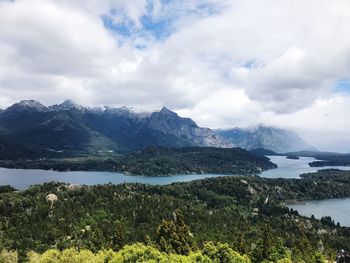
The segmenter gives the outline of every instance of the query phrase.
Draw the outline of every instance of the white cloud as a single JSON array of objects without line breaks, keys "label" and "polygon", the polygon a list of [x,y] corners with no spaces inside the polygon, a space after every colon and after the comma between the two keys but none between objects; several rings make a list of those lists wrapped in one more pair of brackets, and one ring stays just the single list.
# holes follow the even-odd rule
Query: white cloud
[{"label": "white cloud", "polygon": [[[264,122],[289,127],[299,131],[320,146],[323,142],[308,135],[316,130],[333,138],[341,136],[350,140],[350,127],[342,123],[340,112],[350,114],[350,109],[345,104],[349,102],[348,95],[334,94],[334,83],[340,79],[350,79],[350,3],[346,0],[311,0],[307,1],[295,0],[280,1],[276,0],[227,0],[185,1],[175,0],[170,2],[138,0],[133,1],[119,0],[78,0],[74,1],[62,0],[0,1],[0,106],[5,107],[18,100],[32,98],[50,104],[69,98],[83,104],[94,105],[128,105],[148,109],[165,105],[187,116],[192,117],[202,125],[214,127],[226,127]],[[102,19],[103,15],[111,15],[114,25],[128,21],[124,26],[133,26],[130,36],[104,27]],[[329,111],[327,121],[333,125],[324,125],[323,111]],[[162,30],[168,34],[158,39],[157,30]],[[150,20],[148,25],[143,24],[145,16]]]},{"label": "white cloud", "polygon": [[346,94],[336,94],[327,99],[321,99],[317,100],[309,107],[291,114],[287,114],[277,115],[271,112],[262,114],[261,120],[270,125],[276,125],[295,130],[311,143],[317,146],[321,150],[328,150],[350,152],[350,138],[349,134],[350,128],[350,123],[347,117],[350,111],[350,95]]}]

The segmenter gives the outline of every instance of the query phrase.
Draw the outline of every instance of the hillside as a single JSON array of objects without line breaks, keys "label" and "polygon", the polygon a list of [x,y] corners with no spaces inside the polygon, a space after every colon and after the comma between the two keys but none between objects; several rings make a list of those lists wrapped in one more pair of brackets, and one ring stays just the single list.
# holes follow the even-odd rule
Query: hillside
[{"label": "hillside", "polygon": [[261,124],[253,128],[241,129],[243,128],[237,128],[225,130],[217,130],[215,131],[217,135],[225,139],[238,146],[248,150],[261,149],[265,149],[273,151],[279,153],[283,153],[295,151],[300,151],[305,150],[316,151],[316,149],[310,145],[295,133],[291,131],[286,130],[273,127],[269,127]]}]

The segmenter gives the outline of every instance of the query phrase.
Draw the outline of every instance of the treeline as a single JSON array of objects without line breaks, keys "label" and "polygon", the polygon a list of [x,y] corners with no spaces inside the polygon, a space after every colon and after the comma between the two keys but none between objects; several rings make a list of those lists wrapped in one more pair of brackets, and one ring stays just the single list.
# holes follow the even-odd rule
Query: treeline
[{"label": "treeline", "polygon": [[34,186],[24,191],[18,192],[8,189],[0,194],[0,250],[17,251],[19,257],[22,261],[27,259],[27,253],[31,251],[42,253],[53,248],[60,250],[75,248],[79,250],[87,249],[95,254],[104,249],[118,251],[127,245],[140,242],[157,249],[163,253],[188,255],[204,249],[205,245],[208,241],[224,243],[237,252],[248,257],[252,263],[263,262],[278,262],[274,254],[290,257],[291,262],[313,262],[315,256],[320,250],[327,259],[334,259],[341,248],[350,252],[350,228],[337,226],[331,219],[320,220],[299,216],[297,212],[281,206],[281,202],[292,199],[298,200],[350,196],[350,172],[330,171],[309,175],[304,175],[302,179],[269,179],[251,176],[213,178],[185,183],[178,183],[166,186],[154,186],[137,184],[81,186],[52,183]]},{"label": "treeline", "polygon": [[309,163],[309,166],[312,167],[316,167],[333,166],[350,166],[350,160],[330,160],[328,161],[314,161]]}]

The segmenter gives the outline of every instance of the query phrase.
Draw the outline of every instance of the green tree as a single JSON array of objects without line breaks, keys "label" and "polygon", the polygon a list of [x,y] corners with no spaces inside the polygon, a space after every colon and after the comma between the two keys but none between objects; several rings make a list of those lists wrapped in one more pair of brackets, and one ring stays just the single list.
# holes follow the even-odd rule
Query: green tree
[{"label": "green tree", "polygon": [[313,258],[313,263],[325,263],[327,262],[322,254],[318,252],[316,252]]},{"label": "green tree", "polygon": [[249,263],[251,262],[249,258],[245,255],[241,255],[237,252],[230,248],[228,244],[216,243],[216,244],[212,242],[206,242],[204,246],[203,251],[203,255],[207,256],[215,263]]},{"label": "green tree", "polygon": [[169,253],[175,253],[179,254],[188,255],[190,251],[194,248],[194,244],[192,235],[188,227],[185,223],[183,215],[179,209],[175,213],[175,222],[172,220],[163,220],[159,226],[157,230],[157,235],[156,244],[160,250]]},{"label": "green tree", "polygon": [[273,237],[271,227],[270,225],[266,224],[264,228],[263,245],[263,258],[265,258],[265,259],[269,257],[272,251],[273,247]]}]

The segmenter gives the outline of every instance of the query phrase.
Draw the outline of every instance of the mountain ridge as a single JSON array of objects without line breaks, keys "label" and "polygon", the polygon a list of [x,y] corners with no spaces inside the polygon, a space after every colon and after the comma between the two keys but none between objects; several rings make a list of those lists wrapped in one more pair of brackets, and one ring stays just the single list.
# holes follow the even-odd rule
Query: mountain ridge
[{"label": "mountain ridge", "polygon": [[312,146],[294,132],[292,131],[270,126],[267,126],[263,124],[259,124],[253,127],[247,128],[240,128],[236,127],[231,129],[221,129],[215,130],[216,134],[236,145],[243,148],[247,150],[261,149],[265,149],[273,151],[277,153],[283,153],[308,150],[309,151],[317,151],[317,149]]},{"label": "mountain ridge", "polygon": [[85,107],[77,104],[70,100],[66,100],[59,104],[48,106],[34,100],[24,100],[12,105],[0,112],[0,158],[13,158],[60,157],[83,154],[110,152],[122,153],[140,150],[152,146],[175,147],[210,147],[229,148],[238,146],[248,150],[263,148],[277,152],[292,152],[304,150],[316,150],[293,132],[260,124],[248,129],[236,128],[225,130],[214,130],[199,126],[190,118],[184,118],[165,107],[153,112],[137,111],[126,106],[115,108],[106,106],[100,107]]},{"label": "mountain ridge", "polygon": [[[4,143],[0,145],[0,156],[5,157],[9,147],[13,153],[12,157],[18,155],[18,158],[26,158],[34,156],[43,157],[60,157],[80,153],[115,152],[128,152],[138,150],[151,146],[180,147],[190,146],[209,147],[232,147],[233,145],[218,137],[211,129],[199,127],[191,118],[184,118],[164,107],[159,111],[148,113],[143,112],[139,113],[127,107],[114,108],[104,107],[98,109],[84,107],[67,100],[62,103],[47,107],[39,102],[32,100],[26,100],[14,104],[0,113],[0,136],[6,142],[16,142],[16,144],[8,145]],[[29,148],[32,154],[24,154],[23,149]]]}]

